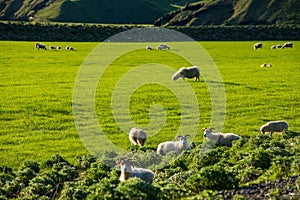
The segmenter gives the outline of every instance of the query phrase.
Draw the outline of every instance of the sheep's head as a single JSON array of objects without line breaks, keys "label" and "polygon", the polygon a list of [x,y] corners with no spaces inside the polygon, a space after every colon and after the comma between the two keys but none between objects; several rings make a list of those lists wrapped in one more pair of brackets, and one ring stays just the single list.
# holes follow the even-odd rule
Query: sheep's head
[{"label": "sheep's head", "polygon": [[183,136],[179,135],[175,138],[179,138],[180,140],[180,141],[185,148],[187,150],[191,150],[191,148],[187,140],[188,137],[190,137],[190,135],[187,135]]},{"label": "sheep's head", "polygon": [[213,132],[214,128],[208,128],[210,129],[203,128],[202,129],[204,133],[204,137],[208,138],[211,134]]},{"label": "sheep's head", "polygon": [[134,167],[133,163],[133,160],[131,160],[123,158],[119,158],[116,163],[120,165],[120,170],[126,172],[131,172],[132,170],[133,165]]}]

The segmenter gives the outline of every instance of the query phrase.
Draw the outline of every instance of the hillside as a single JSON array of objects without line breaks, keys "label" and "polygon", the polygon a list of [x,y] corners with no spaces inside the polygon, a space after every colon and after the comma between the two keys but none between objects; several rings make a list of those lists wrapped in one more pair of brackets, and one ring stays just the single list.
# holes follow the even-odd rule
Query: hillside
[{"label": "hillside", "polygon": [[0,20],[40,21],[72,22],[95,23],[143,23],[152,24],[154,21],[165,13],[175,10],[181,5],[185,4],[188,0],[108,0],[110,1],[104,0],[0,0]]},{"label": "hillside", "polygon": [[187,4],[175,11],[170,12],[155,21],[155,25],[162,26],[184,26],[207,25],[258,25],[256,24],[274,25],[299,24],[300,18],[300,4],[298,0],[284,0],[286,1],[278,0],[202,0],[195,3]]}]

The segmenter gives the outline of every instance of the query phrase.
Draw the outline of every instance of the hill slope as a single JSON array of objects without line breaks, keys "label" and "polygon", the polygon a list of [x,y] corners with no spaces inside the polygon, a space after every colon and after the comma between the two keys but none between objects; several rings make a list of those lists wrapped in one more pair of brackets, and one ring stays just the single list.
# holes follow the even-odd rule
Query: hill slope
[{"label": "hill slope", "polygon": [[173,11],[156,20],[155,25],[182,25],[186,26],[201,25],[227,25],[270,24],[299,24],[300,18],[300,4],[298,0],[284,0],[286,1],[278,0],[204,0],[189,4],[175,11]]},{"label": "hill slope", "polygon": [[25,21],[29,20],[38,21],[74,22],[99,23],[152,23],[159,17],[165,13],[177,9],[174,5],[184,5],[188,0],[108,0],[110,1],[104,0],[0,0],[0,19],[5,20],[20,20]]}]

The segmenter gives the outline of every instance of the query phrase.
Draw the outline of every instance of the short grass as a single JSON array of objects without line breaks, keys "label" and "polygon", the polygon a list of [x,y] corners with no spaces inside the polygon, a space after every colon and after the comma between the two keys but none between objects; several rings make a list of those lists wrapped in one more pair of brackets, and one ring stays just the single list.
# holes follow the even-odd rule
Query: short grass
[{"label": "short grass", "polygon": [[[99,43],[73,43],[43,42],[48,45],[73,46],[76,51],[49,51],[35,50],[33,42],[0,42],[0,96],[0,163],[16,168],[25,160],[43,161],[54,154],[60,154],[70,160],[76,156],[88,153],[77,134],[72,115],[72,93],[77,73],[82,63],[88,54]],[[288,120],[291,130],[299,132],[300,122],[300,75],[299,71],[300,63],[299,57],[300,49],[300,42],[294,42],[294,49],[281,49],[271,50],[269,46],[282,42],[276,41],[264,42],[264,48],[255,51],[252,47],[254,42],[200,42],[213,59],[219,70],[224,82],[226,91],[226,113],[224,132],[232,132],[249,137],[259,134],[258,129],[262,124],[270,120]],[[141,49],[124,55],[113,62],[99,82],[96,97],[96,106],[99,122],[104,131],[115,144],[125,149],[130,145],[125,132],[121,131],[114,121],[111,109],[111,99],[112,89],[123,74],[138,65],[152,62],[161,63],[177,69],[182,66],[189,66],[188,62],[172,53],[177,50],[165,51],[146,51],[143,44]],[[159,137],[151,137],[146,145],[155,148],[158,142],[168,139],[172,139],[179,125],[181,111],[175,96],[167,89],[161,86],[152,84],[141,87],[132,94],[130,112],[132,118],[139,126],[144,126],[150,123],[149,110],[150,106],[157,103],[163,105],[168,116],[165,125],[161,131]],[[188,80],[195,91],[199,102],[200,122],[196,140],[203,141],[201,128],[209,126],[210,122],[210,99],[206,84],[202,77],[200,83],[193,80]],[[261,63],[272,63],[272,68],[260,68]]]}]

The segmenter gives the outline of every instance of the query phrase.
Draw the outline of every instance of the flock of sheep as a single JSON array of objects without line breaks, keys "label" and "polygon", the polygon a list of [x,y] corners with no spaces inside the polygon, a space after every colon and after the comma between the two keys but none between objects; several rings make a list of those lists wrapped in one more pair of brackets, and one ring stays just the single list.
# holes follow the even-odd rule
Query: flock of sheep
[{"label": "flock of sheep", "polygon": [[[136,177],[141,179],[148,183],[152,183],[154,176],[154,172],[148,169],[135,167],[133,161],[125,158],[120,158],[116,163],[120,165],[121,173],[119,180],[124,181],[131,177]],[[176,141],[166,141],[158,144],[157,149],[157,154],[161,156],[166,156],[168,153],[173,152],[177,155],[181,154],[183,151],[192,150],[187,139],[191,135],[187,135],[183,136],[179,135],[175,137],[180,140]],[[202,128],[204,138],[214,142],[214,144],[222,146],[232,147],[233,141],[241,139],[241,136],[233,133],[214,133],[214,128],[208,128],[210,129]],[[259,130],[264,134],[269,131],[271,137],[274,132],[283,132],[284,130],[288,130],[288,123],[285,121],[271,121],[261,126]],[[181,68],[173,75],[172,80],[176,80],[180,78],[184,79],[187,78],[196,78],[196,80],[200,81],[200,69],[196,66],[185,68]],[[147,135],[145,131],[141,129],[137,128],[132,128],[129,133],[129,140],[132,145],[144,146],[147,140]],[[169,45],[159,45],[156,50],[170,49]],[[279,47],[281,48],[292,48],[293,44],[290,42]],[[254,49],[262,48],[262,43],[254,43]],[[271,67],[273,64],[267,64],[263,63],[261,67]],[[148,50],[153,50],[149,45],[145,48]],[[279,46],[277,44],[277,49]]]},{"label": "flock of sheep", "polygon": [[[141,179],[148,183],[152,183],[154,176],[154,172],[148,169],[135,167],[133,161],[125,158],[120,158],[116,163],[120,165],[121,174],[119,180],[124,182],[131,177],[136,177]],[[157,149],[157,154],[161,156],[166,156],[168,153],[173,152],[177,155],[181,154],[184,151],[191,150],[191,147],[187,139],[191,135],[187,135],[183,136],[179,135],[175,137],[180,140],[176,141],[166,141],[158,144]],[[211,140],[217,145],[223,146],[232,147],[233,141],[241,139],[241,136],[233,133],[213,133],[214,128],[208,128],[210,129],[203,128],[203,135],[207,140]],[[285,121],[272,121],[265,124],[260,127],[260,131],[264,134],[269,131],[271,137],[274,132],[283,132],[284,130],[288,130],[288,123]],[[132,128],[129,133],[129,140],[133,146],[134,145],[144,146],[147,140],[147,135],[145,131],[141,129],[137,128]]]},{"label": "flock of sheep", "polygon": [[[35,49],[36,47],[39,51],[39,49],[47,50],[47,49],[46,45],[45,45],[41,43],[36,43],[35,45]],[[62,47],[60,46],[55,47],[54,45],[50,45],[49,48],[51,50],[62,50]],[[68,51],[73,51],[74,49],[74,48],[70,46],[66,46],[65,50],[66,49]]]},{"label": "flock of sheep", "polygon": [[[280,49],[289,48],[293,48],[293,43],[291,42],[286,42],[288,43],[284,43],[282,46],[281,44],[273,45],[272,44],[271,49]],[[263,45],[262,43],[255,43],[253,47],[255,51],[256,50],[260,48],[261,50],[263,46]]]}]

